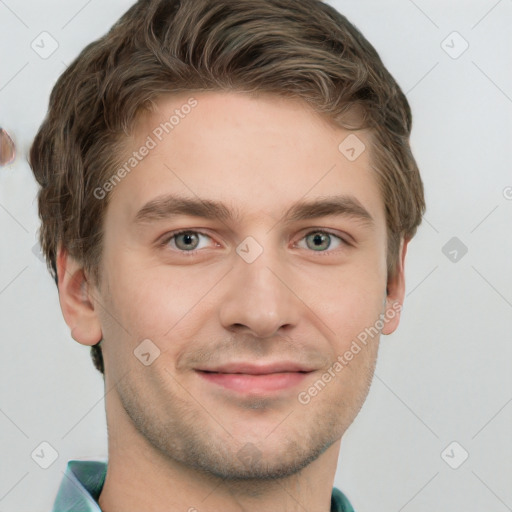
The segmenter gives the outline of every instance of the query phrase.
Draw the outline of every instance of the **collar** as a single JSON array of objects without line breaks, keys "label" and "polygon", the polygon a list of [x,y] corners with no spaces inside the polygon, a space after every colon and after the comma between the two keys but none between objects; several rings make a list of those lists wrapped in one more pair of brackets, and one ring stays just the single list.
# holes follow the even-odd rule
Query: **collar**
[{"label": "collar", "polygon": [[87,461],[69,460],[54,503],[53,512],[102,512],[97,502],[105,481],[107,466],[107,462],[99,461]]},{"label": "collar", "polygon": [[[70,460],[67,465],[62,482],[61,482],[53,508],[53,512],[102,512],[97,502],[104,484],[107,468],[107,461],[88,461]],[[331,500],[331,512],[354,512],[353,508],[344,494],[338,488],[333,488]]]}]

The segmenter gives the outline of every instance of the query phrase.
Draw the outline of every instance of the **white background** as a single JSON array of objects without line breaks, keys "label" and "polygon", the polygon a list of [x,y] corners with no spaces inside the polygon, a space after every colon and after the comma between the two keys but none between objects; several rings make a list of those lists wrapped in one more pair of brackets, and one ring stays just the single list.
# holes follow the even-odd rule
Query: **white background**
[{"label": "white background", "polygon": [[[373,44],[409,98],[414,116],[412,145],[425,185],[428,210],[417,236],[410,245],[407,260],[407,297],[399,330],[391,336],[383,337],[375,379],[365,406],[343,439],[335,484],[349,496],[357,512],[512,511],[512,173],[511,169],[512,119],[512,0],[436,1],[432,0],[356,1],[330,2],[353,22]],[[56,289],[43,264],[33,252],[39,222],[36,213],[36,185],[27,162],[28,149],[46,111],[49,94],[57,78],[85,45],[102,35],[131,4],[131,0],[37,0],[0,0],[0,125],[10,132],[19,149],[15,163],[0,169],[0,291],[1,373],[0,406],[1,457],[0,472],[0,512],[50,510],[68,459],[105,459],[107,453],[102,376],[92,366],[88,349],[73,341],[61,316]],[[41,469],[30,456],[43,440],[53,445],[59,456],[48,469]],[[30,46],[43,30],[49,32],[60,46],[48,59],[42,59]],[[455,236],[469,251],[454,263],[441,250]],[[465,449],[470,457],[457,469],[452,469],[440,454],[455,440],[458,444],[445,458],[454,466]],[[451,33],[457,31],[470,46],[459,58],[451,57],[463,48],[464,41]]]}]

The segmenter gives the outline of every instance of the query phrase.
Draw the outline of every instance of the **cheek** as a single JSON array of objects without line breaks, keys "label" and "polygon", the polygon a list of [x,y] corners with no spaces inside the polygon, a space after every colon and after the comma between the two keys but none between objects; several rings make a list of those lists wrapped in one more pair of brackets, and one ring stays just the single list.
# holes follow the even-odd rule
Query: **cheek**
[{"label": "cheek", "polygon": [[331,344],[335,353],[335,357],[344,353],[367,332],[372,332],[381,314],[384,310],[384,299],[379,299],[375,294],[371,298],[365,295],[352,294],[354,295],[345,297],[338,301],[337,308],[331,312],[329,317],[326,321],[333,332],[331,334]]},{"label": "cheek", "polygon": [[152,265],[147,260],[143,264],[131,258],[118,259],[117,264],[110,267],[108,277],[109,288],[112,292],[110,308],[113,316],[118,320],[117,333],[122,338],[130,338],[133,344],[138,344],[142,340],[147,338],[157,340],[176,337],[199,314],[204,298],[218,279],[217,275],[210,271],[194,271],[191,267],[173,268],[163,265]]},{"label": "cheek", "polygon": [[294,289],[308,307],[322,319],[332,332],[326,333],[345,341],[367,327],[374,324],[384,310],[386,294],[386,280],[385,267],[374,263],[360,261],[360,265],[352,265],[346,268],[341,267],[337,269],[333,267],[320,269],[314,274],[297,274],[298,278]]}]

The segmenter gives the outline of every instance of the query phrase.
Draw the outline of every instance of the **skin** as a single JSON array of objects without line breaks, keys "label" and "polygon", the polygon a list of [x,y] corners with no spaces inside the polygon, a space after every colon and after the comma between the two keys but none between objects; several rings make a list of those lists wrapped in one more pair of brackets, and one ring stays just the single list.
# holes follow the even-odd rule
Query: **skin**
[{"label": "skin", "polygon": [[[106,481],[98,503],[105,512],[217,511],[266,510],[328,512],[341,439],[366,399],[377,358],[379,336],[375,336],[308,404],[301,404],[296,396],[317,381],[362,331],[404,300],[404,265],[407,243],[402,244],[395,277],[388,279],[386,268],[386,231],[384,203],[371,164],[369,134],[357,132],[367,149],[352,163],[337,148],[350,132],[332,124],[298,100],[263,94],[256,96],[232,92],[205,92],[159,98],[153,111],[141,115],[126,145],[128,158],[154,130],[192,95],[199,103],[112,191],[104,222],[104,240],[100,284],[91,283],[81,265],[60,248],[58,260],[60,305],[75,340],[88,346],[102,341],[106,372],[106,406],[109,440],[109,461]],[[272,393],[229,390],[203,379],[195,368],[235,361],[259,362],[291,360],[314,368],[299,384]],[[221,220],[182,215],[135,223],[136,214],[149,200],[170,193],[183,197],[216,200],[239,212],[237,219]],[[373,217],[372,227],[346,214],[284,223],[284,213],[297,201],[329,197],[338,194],[352,195]],[[146,367],[133,353],[143,339],[149,339],[160,349],[160,356]],[[264,251],[250,264],[237,254],[236,247],[250,235]],[[334,236],[318,251],[311,242],[320,230],[328,230]],[[171,238],[173,231],[198,230],[206,234],[192,239]],[[400,322],[398,313],[382,327],[382,334],[391,334]],[[197,245],[195,255],[185,254],[188,244]]]}]

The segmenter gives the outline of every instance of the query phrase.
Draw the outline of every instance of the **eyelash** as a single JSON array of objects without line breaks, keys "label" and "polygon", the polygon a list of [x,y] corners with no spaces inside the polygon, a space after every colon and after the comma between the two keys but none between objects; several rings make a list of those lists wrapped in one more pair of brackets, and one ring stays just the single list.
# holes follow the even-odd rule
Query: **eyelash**
[{"label": "eyelash", "polygon": [[[185,229],[170,233],[162,240],[160,244],[163,248],[167,248],[170,241],[182,234],[197,234],[205,236],[211,239],[212,237],[208,234],[199,230]],[[304,234],[300,241],[304,240],[309,235],[317,233],[326,234],[332,237],[338,238],[342,245],[348,246],[352,245],[349,242],[340,236],[326,229],[313,229]],[[185,254],[187,256],[193,256],[204,249],[195,249],[188,251],[177,249],[173,249],[181,254]],[[327,249],[326,251],[318,251],[310,250],[310,252],[321,254],[329,254],[335,251],[337,249],[331,250]]]}]

